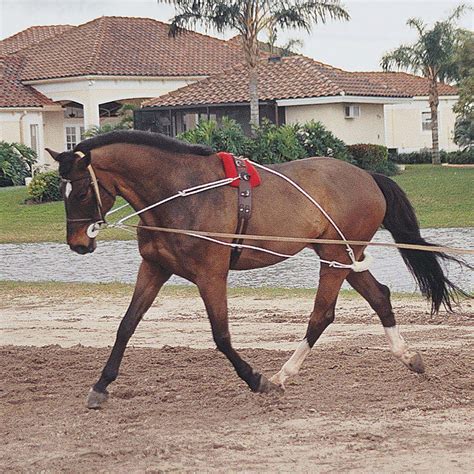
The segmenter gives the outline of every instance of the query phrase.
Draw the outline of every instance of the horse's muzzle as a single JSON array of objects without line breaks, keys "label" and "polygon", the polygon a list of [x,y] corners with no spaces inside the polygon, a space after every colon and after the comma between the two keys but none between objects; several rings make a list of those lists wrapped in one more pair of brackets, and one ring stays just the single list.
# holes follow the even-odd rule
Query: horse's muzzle
[{"label": "horse's muzzle", "polygon": [[96,246],[94,242],[93,242],[87,246],[81,245],[70,245],[71,250],[72,250],[77,253],[83,255],[85,254],[94,252]]}]

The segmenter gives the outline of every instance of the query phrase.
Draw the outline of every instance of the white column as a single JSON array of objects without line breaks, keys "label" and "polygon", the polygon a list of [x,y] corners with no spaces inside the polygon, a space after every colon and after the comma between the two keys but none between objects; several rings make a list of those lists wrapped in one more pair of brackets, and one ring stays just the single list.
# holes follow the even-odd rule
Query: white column
[{"label": "white column", "polygon": [[97,101],[90,98],[89,100],[85,101],[83,105],[84,109],[84,126],[86,130],[95,126],[100,126],[99,108],[99,104]]}]

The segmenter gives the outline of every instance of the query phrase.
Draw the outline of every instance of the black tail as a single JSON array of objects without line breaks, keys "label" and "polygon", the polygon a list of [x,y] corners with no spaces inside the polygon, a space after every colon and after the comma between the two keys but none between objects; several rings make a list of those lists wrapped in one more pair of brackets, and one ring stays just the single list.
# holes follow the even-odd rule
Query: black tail
[{"label": "black tail", "polygon": [[[452,304],[457,302],[458,295],[468,296],[464,291],[448,280],[440,264],[441,261],[454,261],[464,266],[465,262],[441,252],[430,252],[417,250],[399,249],[405,263],[416,280],[422,293],[432,303],[431,310],[432,314],[438,312],[442,304],[448,311],[452,311]],[[402,243],[432,246],[435,245],[425,241],[421,236],[418,221],[412,206],[403,190],[391,179],[383,175],[372,173],[374,179],[384,195],[387,205],[387,209],[382,225],[390,232],[397,243]]]}]

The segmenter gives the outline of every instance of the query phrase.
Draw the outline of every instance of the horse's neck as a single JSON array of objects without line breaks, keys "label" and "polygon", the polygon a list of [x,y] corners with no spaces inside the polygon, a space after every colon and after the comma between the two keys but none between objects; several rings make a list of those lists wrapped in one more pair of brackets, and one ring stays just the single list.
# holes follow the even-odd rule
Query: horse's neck
[{"label": "horse's neck", "polygon": [[182,190],[201,183],[200,179],[202,163],[199,157],[164,152],[143,147],[136,148],[132,145],[123,145],[123,146],[104,151],[97,161],[100,165],[100,168],[108,174],[118,195],[122,196],[136,211],[140,210],[173,195]]}]

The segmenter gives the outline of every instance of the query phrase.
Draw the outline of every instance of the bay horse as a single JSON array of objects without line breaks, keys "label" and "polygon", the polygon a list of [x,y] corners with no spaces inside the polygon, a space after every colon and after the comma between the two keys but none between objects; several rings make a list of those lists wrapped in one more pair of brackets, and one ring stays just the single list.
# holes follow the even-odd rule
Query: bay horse
[{"label": "bay horse", "polygon": [[[304,360],[324,330],[335,318],[336,300],[344,279],[365,298],[381,319],[392,354],[411,370],[420,373],[425,369],[420,354],[410,350],[400,334],[391,305],[389,289],[377,281],[369,271],[358,272],[322,264],[313,311],[310,316],[306,334],[293,355],[270,380],[254,369],[233,348],[228,324],[227,287],[231,247],[188,236],[158,232],[138,227],[137,234],[139,249],[142,259],[131,303],[120,324],[110,356],[99,378],[87,395],[88,408],[99,408],[108,397],[107,386],[116,379],[126,346],[142,317],[149,308],[163,285],[174,273],[197,285],[206,308],[216,346],[229,359],[238,375],[255,392],[282,392],[288,378],[297,374]],[[46,149],[59,164],[59,175],[68,182],[62,185],[67,221],[67,242],[72,250],[80,254],[92,253],[96,247],[96,233],[90,233],[90,225],[101,220],[112,207],[117,196],[122,196],[137,212],[183,189],[224,178],[221,160],[206,146],[188,144],[160,134],[140,131],[115,131],[80,142],[73,150],[60,153]],[[284,174],[310,194],[335,221],[348,240],[370,241],[381,224],[390,231],[396,242],[430,245],[422,238],[413,208],[404,193],[394,181],[382,175],[372,174],[337,159],[319,157],[272,165],[272,169]],[[327,219],[294,188],[267,170],[260,170],[261,184],[253,190],[254,205],[246,234],[333,239],[340,238]],[[235,231],[237,220],[236,188],[225,186],[169,202],[140,214],[140,225],[231,233]],[[444,305],[449,311],[458,289],[443,273],[440,260],[452,258],[444,254],[401,249],[402,257],[417,281],[422,293],[432,302],[432,312]],[[259,241],[253,245],[276,252],[294,255],[307,246],[311,247],[321,259],[350,263],[346,249],[338,245],[269,241]],[[245,248],[232,269],[241,270],[260,268],[281,262],[285,258]],[[356,259],[363,257],[364,246],[352,246]]]}]

